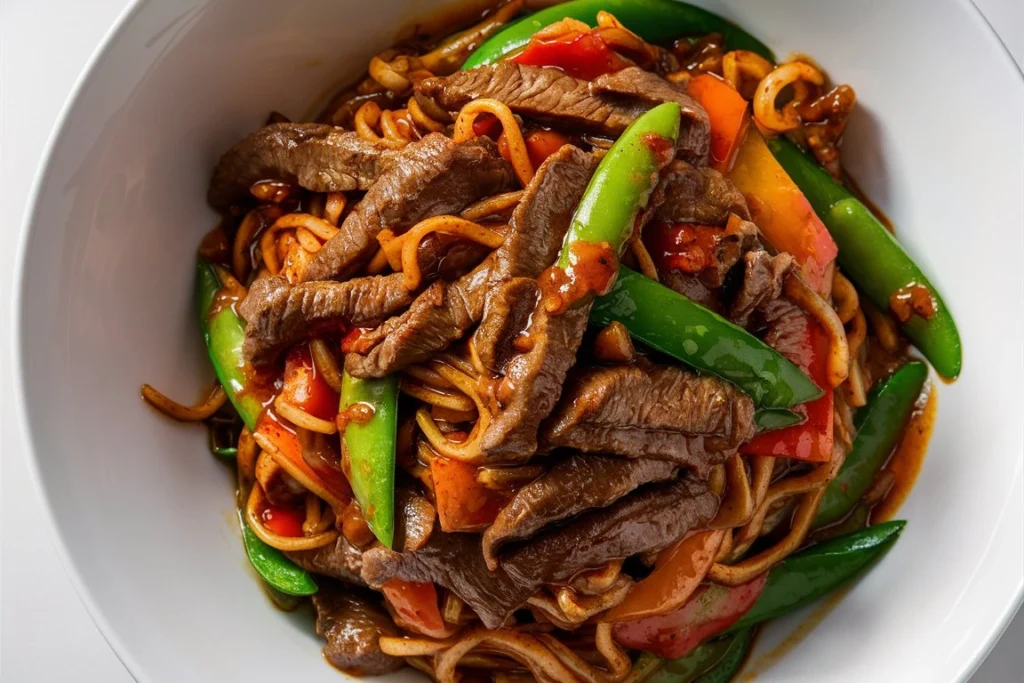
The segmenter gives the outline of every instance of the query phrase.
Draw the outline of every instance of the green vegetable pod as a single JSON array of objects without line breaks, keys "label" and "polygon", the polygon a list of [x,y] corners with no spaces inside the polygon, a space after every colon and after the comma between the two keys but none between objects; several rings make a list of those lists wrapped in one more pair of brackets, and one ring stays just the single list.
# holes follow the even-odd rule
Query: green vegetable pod
[{"label": "green vegetable pod", "polygon": [[893,235],[865,205],[794,144],[783,137],[776,137],[766,142],[780,164],[804,194],[838,245],[838,261],[845,274],[883,311],[890,309],[890,297],[913,286],[925,287],[934,303],[934,313],[926,319],[914,313],[901,328],[944,378],[955,379],[961,371],[962,359],[961,339],[951,313],[939,293]]},{"label": "green vegetable pod", "polygon": [[258,397],[244,391],[246,385],[245,362],[242,352],[245,324],[230,305],[217,306],[217,294],[223,287],[215,269],[209,262],[200,258],[197,263],[196,276],[196,299],[200,324],[210,360],[219,382],[248,429],[253,430],[263,406]]},{"label": "green vegetable pod", "polygon": [[344,458],[347,464],[347,474],[356,499],[369,526],[379,541],[388,548],[392,548],[394,539],[395,481],[398,398],[398,376],[392,375],[377,379],[361,379],[353,377],[346,372],[343,376],[340,408],[342,413],[361,403],[372,414],[365,422],[352,418],[345,427],[342,438]]},{"label": "green vegetable pod", "polygon": [[866,405],[856,413],[854,424],[857,431],[851,450],[836,477],[826,489],[813,524],[817,527],[833,524],[847,515],[865,494],[888,457],[897,444],[920,396],[928,374],[927,366],[918,360],[904,365],[874,388],[869,395]]},{"label": "green vegetable pod", "polygon": [[291,596],[308,596],[317,592],[318,587],[309,574],[289,560],[281,551],[270,546],[258,538],[239,514],[244,549],[251,564],[264,581],[274,589]]},{"label": "green vegetable pod", "polygon": [[736,632],[795,611],[830,593],[858,575],[896,541],[905,526],[906,522],[897,520],[884,523],[810,547],[787,558],[770,570],[764,590],[752,608],[729,628],[727,632]]},{"label": "green vegetable pod", "polygon": [[752,396],[756,405],[767,408],[784,408],[818,398],[823,391],[793,363],[742,328],[670,289],[626,267],[622,267],[615,285],[607,295],[597,298],[591,310],[590,319],[592,323],[603,326],[615,321],[622,323],[634,338],[698,370],[718,376],[734,384]]},{"label": "green vegetable pod", "polygon": [[686,3],[669,0],[576,0],[540,10],[509,26],[485,42],[467,59],[462,68],[467,69],[495,62],[523,48],[537,31],[562,19],[573,18],[596,27],[598,12],[603,10],[612,14],[629,29],[648,42],[664,43],[682,36],[698,36],[713,33],[722,34],[726,50],[744,49],[754,52],[775,63],[775,56],[767,46],[732,22],[706,10]]}]

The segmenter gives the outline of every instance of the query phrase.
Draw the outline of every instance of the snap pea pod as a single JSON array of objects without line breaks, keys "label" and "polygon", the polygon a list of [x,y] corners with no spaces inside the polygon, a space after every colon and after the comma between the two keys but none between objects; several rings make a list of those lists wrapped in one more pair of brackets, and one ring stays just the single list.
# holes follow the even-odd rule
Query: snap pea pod
[{"label": "snap pea pod", "polygon": [[719,376],[751,395],[756,405],[768,408],[784,408],[818,398],[823,391],[794,364],[742,328],[670,289],[626,267],[621,267],[617,281],[607,295],[597,298],[591,310],[590,322],[603,326],[615,321],[622,323],[634,338],[698,370]]},{"label": "snap pea pod", "polygon": [[928,374],[927,366],[918,360],[904,365],[874,388],[869,395],[867,403],[855,414],[854,425],[857,431],[851,450],[835,479],[830,483],[823,497],[813,524],[818,527],[834,523],[846,516],[868,490],[885,461],[897,443],[920,395]]},{"label": "snap pea pod", "polygon": [[771,569],[763,592],[751,609],[726,631],[735,632],[794,611],[824,596],[855,577],[894,543],[905,526],[905,521],[896,520],[877,525],[810,547],[787,558]]},{"label": "snap pea pod", "polygon": [[[242,348],[245,324],[230,306],[224,305],[215,310],[216,296],[223,286],[215,268],[204,259],[198,259],[196,273],[196,298],[200,324],[210,360],[218,379],[246,426],[252,431],[263,406],[255,395],[243,391],[246,385],[245,364]],[[247,556],[257,573],[273,588],[289,595],[305,596],[317,592],[317,587],[307,572],[293,563],[278,550],[266,544],[253,533],[239,514],[243,543]],[[237,449],[225,448],[217,455],[232,456],[237,454]]]},{"label": "snap pea pod", "polygon": [[631,675],[644,683],[690,683],[705,673],[715,669],[740,634],[734,634],[706,642],[699,646],[683,657],[672,660],[664,660],[650,653],[641,654],[631,671]]},{"label": "snap pea pod", "polygon": [[380,542],[392,549],[394,536],[395,475],[397,424],[398,376],[392,375],[377,379],[358,379],[345,372],[343,376],[340,408],[342,412],[357,404],[363,404],[372,410],[372,416],[366,421],[351,420],[344,429],[342,442],[348,469],[347,474],[354,494],[369,527]]},{"label": "snap pea pod", "polygon": [[[753,630],[745,629],[734,634],[725,653],[713,668],[694,679],[694,683],[728,683],[733,680],[745,664],[749,652],[753,644]],[[671,683],[676,683],[675,679]]]},{"label": "snap pea pod", "polygon": [[288,595],[297,596],[308,596],[317,592],[318,587],[308,573],[293,563],[279,550],[268,545],[259,539],[239,514],[244,548],[251,564],[261,577],[273,588]]},{"label": "snap pea pod", "polygon": [[631,235],[639,212],[645,207],[658,180],[658,171],[666,163],[665,154],[671,155],[679,132],[680,110],[678,103],[670,102],[656,106],[636,119],[622,134],[601,160],[573,216],[557,262],[558,267],[568,268],[572,255],[571,245],[578,242],[608,243],[618,256]]},{"label": "snap pea pod", "polygon": [[804,421],[805,417],[793,411],[786,409],[761,409],[754,412],[754,420],[758,433],[777,430],[798,424]]},{"label": "snap pea pod", "polygon": [[197,260],[196,279],[196,300],[200,324],[210,360],[219,381],[229,399],[248,428],[252,431],[263,406],[257,397],[242,390],[246,387],[245,364],[242,352],[245,324],[230,305],[215,307],[217,294],[223,287],[214,267],[203,258]]},{"label": "snap pea pod", "polygon": [[838,246],[838,261],[845,274],[882,310],[890,310],[890,297],[914,285],[926,288],[934,303],[934,313],[927,319],[914,314],[902,326],[903,330],[943,377],[953,380],[959,375],[962,363],[961,341],[957,328],[948,308],[938,292],[892,234],[865,205],[794,144],[782,136],[767,141],[770,150],[787,173],[799,187],[827,228]]},{"label": "snap pea pod", "polygon": [[649,42],[662,43],[684,35],[722,34],[726,50],[742,49],[754,52],[775,63],[775,56],[767,46],[732,22],[699,7],[671,0],[575,0],[547,8],[528,16],[503,30],[483,43],[467,60],[461,68],[466,69],[493,63],[525,46],[536,32],[549,25],[566,18],[574,18],[595,27],[598,12],[603,10],[611,13],[630,30]]}]

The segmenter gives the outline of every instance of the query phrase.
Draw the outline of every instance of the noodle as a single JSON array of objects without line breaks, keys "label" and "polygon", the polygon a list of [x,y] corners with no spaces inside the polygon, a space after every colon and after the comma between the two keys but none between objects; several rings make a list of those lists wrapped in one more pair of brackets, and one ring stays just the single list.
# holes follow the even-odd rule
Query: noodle
[{"label": "noodle", "polygon": [[274,401],[274,408],[280,415],[298,427],[311,431],[328,435],[337,433],[338,428],[336,422],[332,420],[326,420],[313,416],[284,399],[283,394],[279,394]]},{"label": "noodle", "polygon": [[408,140],[398,140],[380,136],[373,129],[381,119],[381,107],[375,102],[371,100],[364,103],[357,111],[354,118],[354,124],[357,132],[362,139],[368,142],[379,144],[394,149],[399,149],[407,144]]},{"label": "noodle", "polygon": [[759,82],[753,101],[754,116],[758,124],[768,131],[780,133],[792,130],[798,127],[802,121],[792,101],[780,110],[776,108],[776,101],[783,90],[788,86],[795,86],[805,81],[821,87],[824,83],[824,76],[819,70],[806,62],[796,61],[778,66]]},{"label": "noodle", "polygon": [[845,330],[834,309],[796,275],[792,274],[786,279],[784,286],[785,294],[818,321],[831,340],[827,367],[829,378],[830,388],[835,388],[845,381],[849,373],[850,355]]},{"label": "noodle", "polygon": [[445,125],[429,117],[423,110],[416,98],[412,96],[407,103],[407,107],[410,117],[414,123],[429,132],[440,132],[444,130]]},{"label": "noodle", "polygon": [[474,221],[506,210],[518,204],[524,193],[523,189],[492,196],[479,201],[469,206],[460,213],[460,217],[469,221]]},{"label": "noodle", "polygon": [[340,394],[342,390],[342,374],[335,358],[323,340],[319,339],[310,340],[310,349],[313,362],[317,372],[322,376],[327,383],[332,389]]},{"label": "noodle", "polygon": [[422,277],[417,256],[420,242],[428,235],[435,232],[461,237],[494,249],[505,241],[502,234],[456,216],[445,215],[426,218],[400,237],[402,241],[401,261],[405,288],[410,291],[418,289],[422,281]]},{"label": "noodle", "polygon": [[326,501],[334,510],[343,510],[348,502],[340,499],[309,476],[303,469],[293,462],[284,454],[279,451],[273,442],[262,434],[258,432],[252,436],[265,455],[271,458],[286,472],[307,489]]},{"label": "noodle", "polygon": [[143,384],[141,391],[142,398],[150,405],[165,415],[177,421],[186,422],[193,422],[206,420],[223,407],[227,400],[227,396],[222,387],[218,384],[213,387],[207,397],[200,402],[191,406],[181,404],[169,398],[148,384]]},{"label": "noodle", "polygon": [[246,215],[239,227],[233,240],[232,259],[233,273],[238,281],[246,281],[251,270],[252,266],[249,250],[255,236],[264,226],[263,216],[257,211],[252,209]]},{"label": "noodle", "polygon": [[335,529],[307,537],[289,537],[280,535],[271,531],[264,526],[261,516],[266,504],[265,495],[262,488],[259,484],[255,484],[252,488],[247,502],[245,512],[247,524],[256,536],[265,543],[281,551],[295,551],[315,549],[334,542],[339,534]]},{"label": "noodle", "polygon": [[755,83],[760,83],[773,69],[773,65],[763,57],[756,53],[744,50],[733,50],[722,56],[722,73],[724,80],[740,93],[744,93],[742,86],[744,77],[753,79]]},{"label": "noodle", "polygon": [[445,408],[450,410],[469,413],[474,412],[476,407],[472,400],[461,394],[431,387],[403,380],[400,385],[400,390],[406,394],[431,405]]},{"label": "noodle", "polygon": [[528,185],[535,172],[532,162],[529,157],[521,129],[512,112],[506,104],[494,99],[483,98],[474,100],[463,106],[456,121],[453,139],[457,142],[463,142],[476,137],[472,124],[478,115],[484,113],[493,114],[501,122],[509,150],[510,160],[517,177],[524,188]]}]

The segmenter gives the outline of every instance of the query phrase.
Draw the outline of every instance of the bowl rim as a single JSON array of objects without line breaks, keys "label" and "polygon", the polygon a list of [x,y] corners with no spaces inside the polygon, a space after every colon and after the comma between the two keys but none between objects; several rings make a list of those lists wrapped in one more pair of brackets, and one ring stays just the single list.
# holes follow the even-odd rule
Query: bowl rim
[{"label": "bowl rim", "polygon": [[[152,0],[130,0],[114,20],[83,65],[59,111],[47,138],[29,190],[17,237],[11,296],[12,300],[11,351],[16,429],[25,452],[30,481],[42,509],[44,522],[60,563],[88,614],[112,652],[135,680],[146,683],[154,680],[123,642],[80,574],[72,557],[46,488],[29,420],[22,360],[25,356],[22,325],[26,308],[23,293],[27,272],[25,267],[31,229],[37,219],[40,195],[46,178],[50,175],[56,149],[64,134],[66,125],[91,79],[94,71],[125,27]],[[1020,581],[1010,597],[998,618],[985,629],[985,635],[971,654],[962,662],[957,680],[966,681],[971,678],[1004,634],[1013,619],[1024,605],[1024,581]],[[984,33],[998,44],[1001,57],[1024,85],[1024,64],[1018,64],[1004,41],[978,6],[972,0],[954,0],[982,21]]]}]

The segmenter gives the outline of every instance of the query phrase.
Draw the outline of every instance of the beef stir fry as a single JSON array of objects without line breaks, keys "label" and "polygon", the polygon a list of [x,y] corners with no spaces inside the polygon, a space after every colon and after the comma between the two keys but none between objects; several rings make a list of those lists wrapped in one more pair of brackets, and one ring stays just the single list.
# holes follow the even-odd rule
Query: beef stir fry
[{"label": "beef stir fry", "polygon": [[510,0],[434,44],[404,43],[371,58],[365,79],[338,96],[318,122],[292,122],[278,114],[223,155],[212,174],[207,200],[223,217],[200,245],[196,280],[201,325],[218,384],[200,405],[182,406],[144,385],[145,399],[174,419],[207,423],[212,451],[237,469],[241,527],[247,555],[276,600],[289,607],[311,595],[326,660],[344,672],[372,676],[411,666],[439,681],[689,681],[710,670],[725,681],[740,669],[758,625],[808,603],[856,576],[897,539],[904,522],[886,520],[899,501],[892,498],[905,429],[926,429],[932,410],[925,363],[910,356],[912,343],[946,379],[960,373],[960,342],[950,314],[939,294],[887,229],[844,183],[839,144],[856,96],[806,60],[778,63],[769,49],[742,29],[703,10],[667,0],[623,0],[609,13],[601,0],[578,0],[527,13],[522,0]]}]

